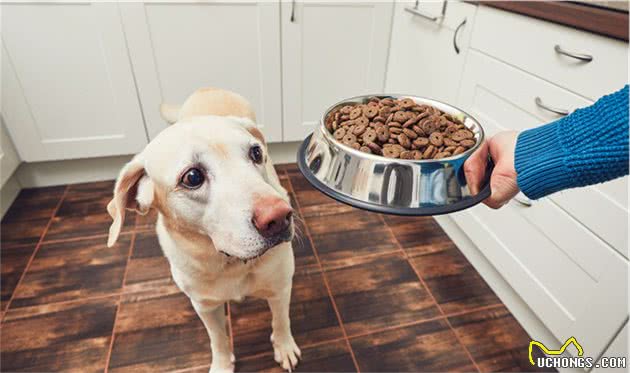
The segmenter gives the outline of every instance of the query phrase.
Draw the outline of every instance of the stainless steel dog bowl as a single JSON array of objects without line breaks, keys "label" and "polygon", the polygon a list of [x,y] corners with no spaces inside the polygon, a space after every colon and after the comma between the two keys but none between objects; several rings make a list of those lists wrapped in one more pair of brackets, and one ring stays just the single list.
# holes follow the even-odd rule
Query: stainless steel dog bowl
[{"label": "stainless steel dog bowl", "polygon": [[[490,195],[489,176],[494,165],[489,161],[479,193],[473,195],[467,185],[463,170],[464,161],[477,149],[484,139],[484,132],[478,121],[460,109],[435,100],[407,95],[365,95],[344,100],[330,107],[322,116],[320,124],[316,130],[303,141],[298,152],[298,165],[301,172],[314,187],[332,198],[355,207],[376,212],[400,215],[436,215],[454,212],[467,208],[479,203]],[[324,121],[329,112],[340,106],[352,103],[366,103],[370,97],[413,98],[417,103],[431,105],[459,119],[474,133],[477,144],[462,154],[437,160],[413,160],[391,159],[376,155],[364,153],[336,141],[324,126]]]}]

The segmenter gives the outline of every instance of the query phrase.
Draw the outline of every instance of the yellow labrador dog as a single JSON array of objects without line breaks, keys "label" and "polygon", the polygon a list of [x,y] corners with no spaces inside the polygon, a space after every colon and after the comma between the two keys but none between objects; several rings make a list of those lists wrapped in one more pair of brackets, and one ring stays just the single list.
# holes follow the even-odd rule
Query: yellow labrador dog
[{"label": "yellow labrador dog", "polygon": [[268,154],[264,138],[256,126],[255,115],[249,103],[237,94],[219,89],[207,88],[194,92],[181,107],[162,105],[162,116],[173,125],[165,129],[122,169],[116,183],[113,198],[107,208],[113,219],[108,238],[109,247],[117,241],[127,210],[132,209],[142,214],[154,207],[159,212],[156,229],[161,247],[169,262],[173,278],[178,287],[187,295],[206,328],[211,341],[212,359],[210,372],[231,372],[234,368],[234,358],[225,326],[224,303],[230,300],[240,300],[247,295],[267,299],[272,313],[272,341],[275,359],[284,369],[290,370],[296,366],[300,353],[290,330],[289,309],[294,262],[291,243],[294,233],[292,210],[286,190],[282,187]]}]

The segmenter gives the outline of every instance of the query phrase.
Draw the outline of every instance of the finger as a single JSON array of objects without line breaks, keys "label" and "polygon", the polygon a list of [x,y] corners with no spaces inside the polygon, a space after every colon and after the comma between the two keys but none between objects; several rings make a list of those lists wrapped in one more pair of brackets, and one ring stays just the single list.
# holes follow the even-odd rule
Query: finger
[{"label": "finger", "polygon": [[484,179],[486,166],[488,157],[488,145],[485,141],[466,161],[464,164],[464,171],[467,183],[468,183],[471,194],[475,195],[479,193],[481,181]]},{"label": "finger", "polygon": [[484,202],[489,208],[497,209],[503,206],[511,200],[519,191],[518,187],[514,179],[505,175],[493,174],[490,181],[491,187],[491,196],[487,198]]}]

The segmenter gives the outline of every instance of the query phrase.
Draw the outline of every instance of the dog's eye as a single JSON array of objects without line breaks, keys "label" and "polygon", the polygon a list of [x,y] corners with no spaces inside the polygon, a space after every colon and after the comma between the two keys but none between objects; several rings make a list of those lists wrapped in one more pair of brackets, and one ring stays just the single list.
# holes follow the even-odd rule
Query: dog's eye
[{"label": "dog's eye", "polygon": [[252,161],[257,164],[260,164],[263,160],[263,153],[262,148],[258,145],[254,145],[250,148],[249,152],[249,156]]},{"label": "dog's eye", "polygon": [[182,177],[181,182],[184,186],[191,189],[195,189],[202,185],[204,181],[204,177],[203,172],[196,168],[192,168],[186,171]]}]

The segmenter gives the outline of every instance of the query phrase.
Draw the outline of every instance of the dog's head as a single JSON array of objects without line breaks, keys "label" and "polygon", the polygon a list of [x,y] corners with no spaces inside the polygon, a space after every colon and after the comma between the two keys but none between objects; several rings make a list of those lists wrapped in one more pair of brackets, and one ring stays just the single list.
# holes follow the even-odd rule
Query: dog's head
[{"label": "dog's head", "polygon": [[116,183],[113,199],[108,208],[113,219],[108,242],[110,246],[114,244],[120,232],[124,219],[126,209],[134,209],[144,214],[151,208],[156,208],[161,214],[167,229],[176,231],[186,237],[210,238],[216,251],[245,260],[257,257],[278,244],[292,239],[294,231],[291,208],[287,194],[280,184],[271,163],[264,140],[252,119],[245,117],[210,115],[184,116],[180,115],[177,122],[163,131],[139,154],[123,168]]}]

